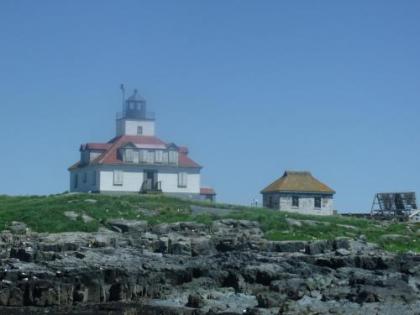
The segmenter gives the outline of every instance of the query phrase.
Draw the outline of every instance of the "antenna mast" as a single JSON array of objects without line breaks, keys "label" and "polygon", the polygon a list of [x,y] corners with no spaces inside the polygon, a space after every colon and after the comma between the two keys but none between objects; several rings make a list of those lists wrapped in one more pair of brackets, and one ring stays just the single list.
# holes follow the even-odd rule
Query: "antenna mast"
[{"label": "antenna mast", "polygon": [[125,94],[125,89],[124,84],[121,84],[120,87],[122,94],[122,102],[123,112],[124,110]]}]

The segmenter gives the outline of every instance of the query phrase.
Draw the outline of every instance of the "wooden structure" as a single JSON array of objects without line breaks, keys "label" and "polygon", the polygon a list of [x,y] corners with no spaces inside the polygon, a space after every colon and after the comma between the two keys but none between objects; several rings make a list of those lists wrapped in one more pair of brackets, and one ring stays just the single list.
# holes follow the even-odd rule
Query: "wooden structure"
[{"label": "wooden structure", "polygon": [[371,216],[375,218],[382,219],[392,219],[407,220],[412,213],[417,210],[416,197],[415,192],[395,192],[391,193],[377,193],[374,198],[372,205],[371,212]]}]

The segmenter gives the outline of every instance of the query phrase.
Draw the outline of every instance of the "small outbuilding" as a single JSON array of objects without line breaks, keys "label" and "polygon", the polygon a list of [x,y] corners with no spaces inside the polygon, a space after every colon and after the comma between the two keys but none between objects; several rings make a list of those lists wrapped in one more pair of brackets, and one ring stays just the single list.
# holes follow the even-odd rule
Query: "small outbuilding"
[{"label": "small outbuilding", "polygon": [[207,201],[215,202],[216,200],[216,193],[214,189],[210,187],[201,187],[200,192],[201,199]]},{"label": "small outbuilding", "polygon": [[331,215],[334,213],[333,202],[333,198],[335,191],[314,177],[310,172],[304,171],[286,171],[283,176],[276,180],[261,191],[263,198],[263,206],[268,208],[277,209],[284,211],[306,214],[325,215]]}]

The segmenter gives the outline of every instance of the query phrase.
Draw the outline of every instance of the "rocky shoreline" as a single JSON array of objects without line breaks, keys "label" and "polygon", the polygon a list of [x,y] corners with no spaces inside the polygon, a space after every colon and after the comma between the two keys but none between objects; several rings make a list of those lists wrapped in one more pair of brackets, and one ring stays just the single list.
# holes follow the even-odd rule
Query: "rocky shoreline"
[{"label": "rocky shoreline", "polygon": [[386,252],[364,241],[341,238],[330,241],[269,241],[264,239],[262,231],[256,222],[226,219],[213,222],[211,226],[187,222],[150,226],[144,221],[113,220],[108,222],[107,227],[95,233],[78,233],[40,234],[31,232],[18,224],[10,231],[0,232],[0,314],[93,314],[100,315],[123,314],[128,315],[153,314],[256,314],[420,314],[420,255],[410,253],[399,255]]}]

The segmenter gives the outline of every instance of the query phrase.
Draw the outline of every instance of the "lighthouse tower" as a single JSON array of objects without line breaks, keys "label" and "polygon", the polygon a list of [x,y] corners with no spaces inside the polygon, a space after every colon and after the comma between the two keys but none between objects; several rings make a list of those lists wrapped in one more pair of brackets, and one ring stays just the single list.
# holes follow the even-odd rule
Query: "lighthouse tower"
[{"label": "lighthouse tower", "polygon": [[117,113],[116,126],[116,137],[127,135],[138,136],[155,136],[155,120],[154,113],[151,112],[147,112],[146,104],[146,100],[138,94],[137,90],[134,90],[133,94],[125,100],[123,96],[123,110],[121,113]]}]

